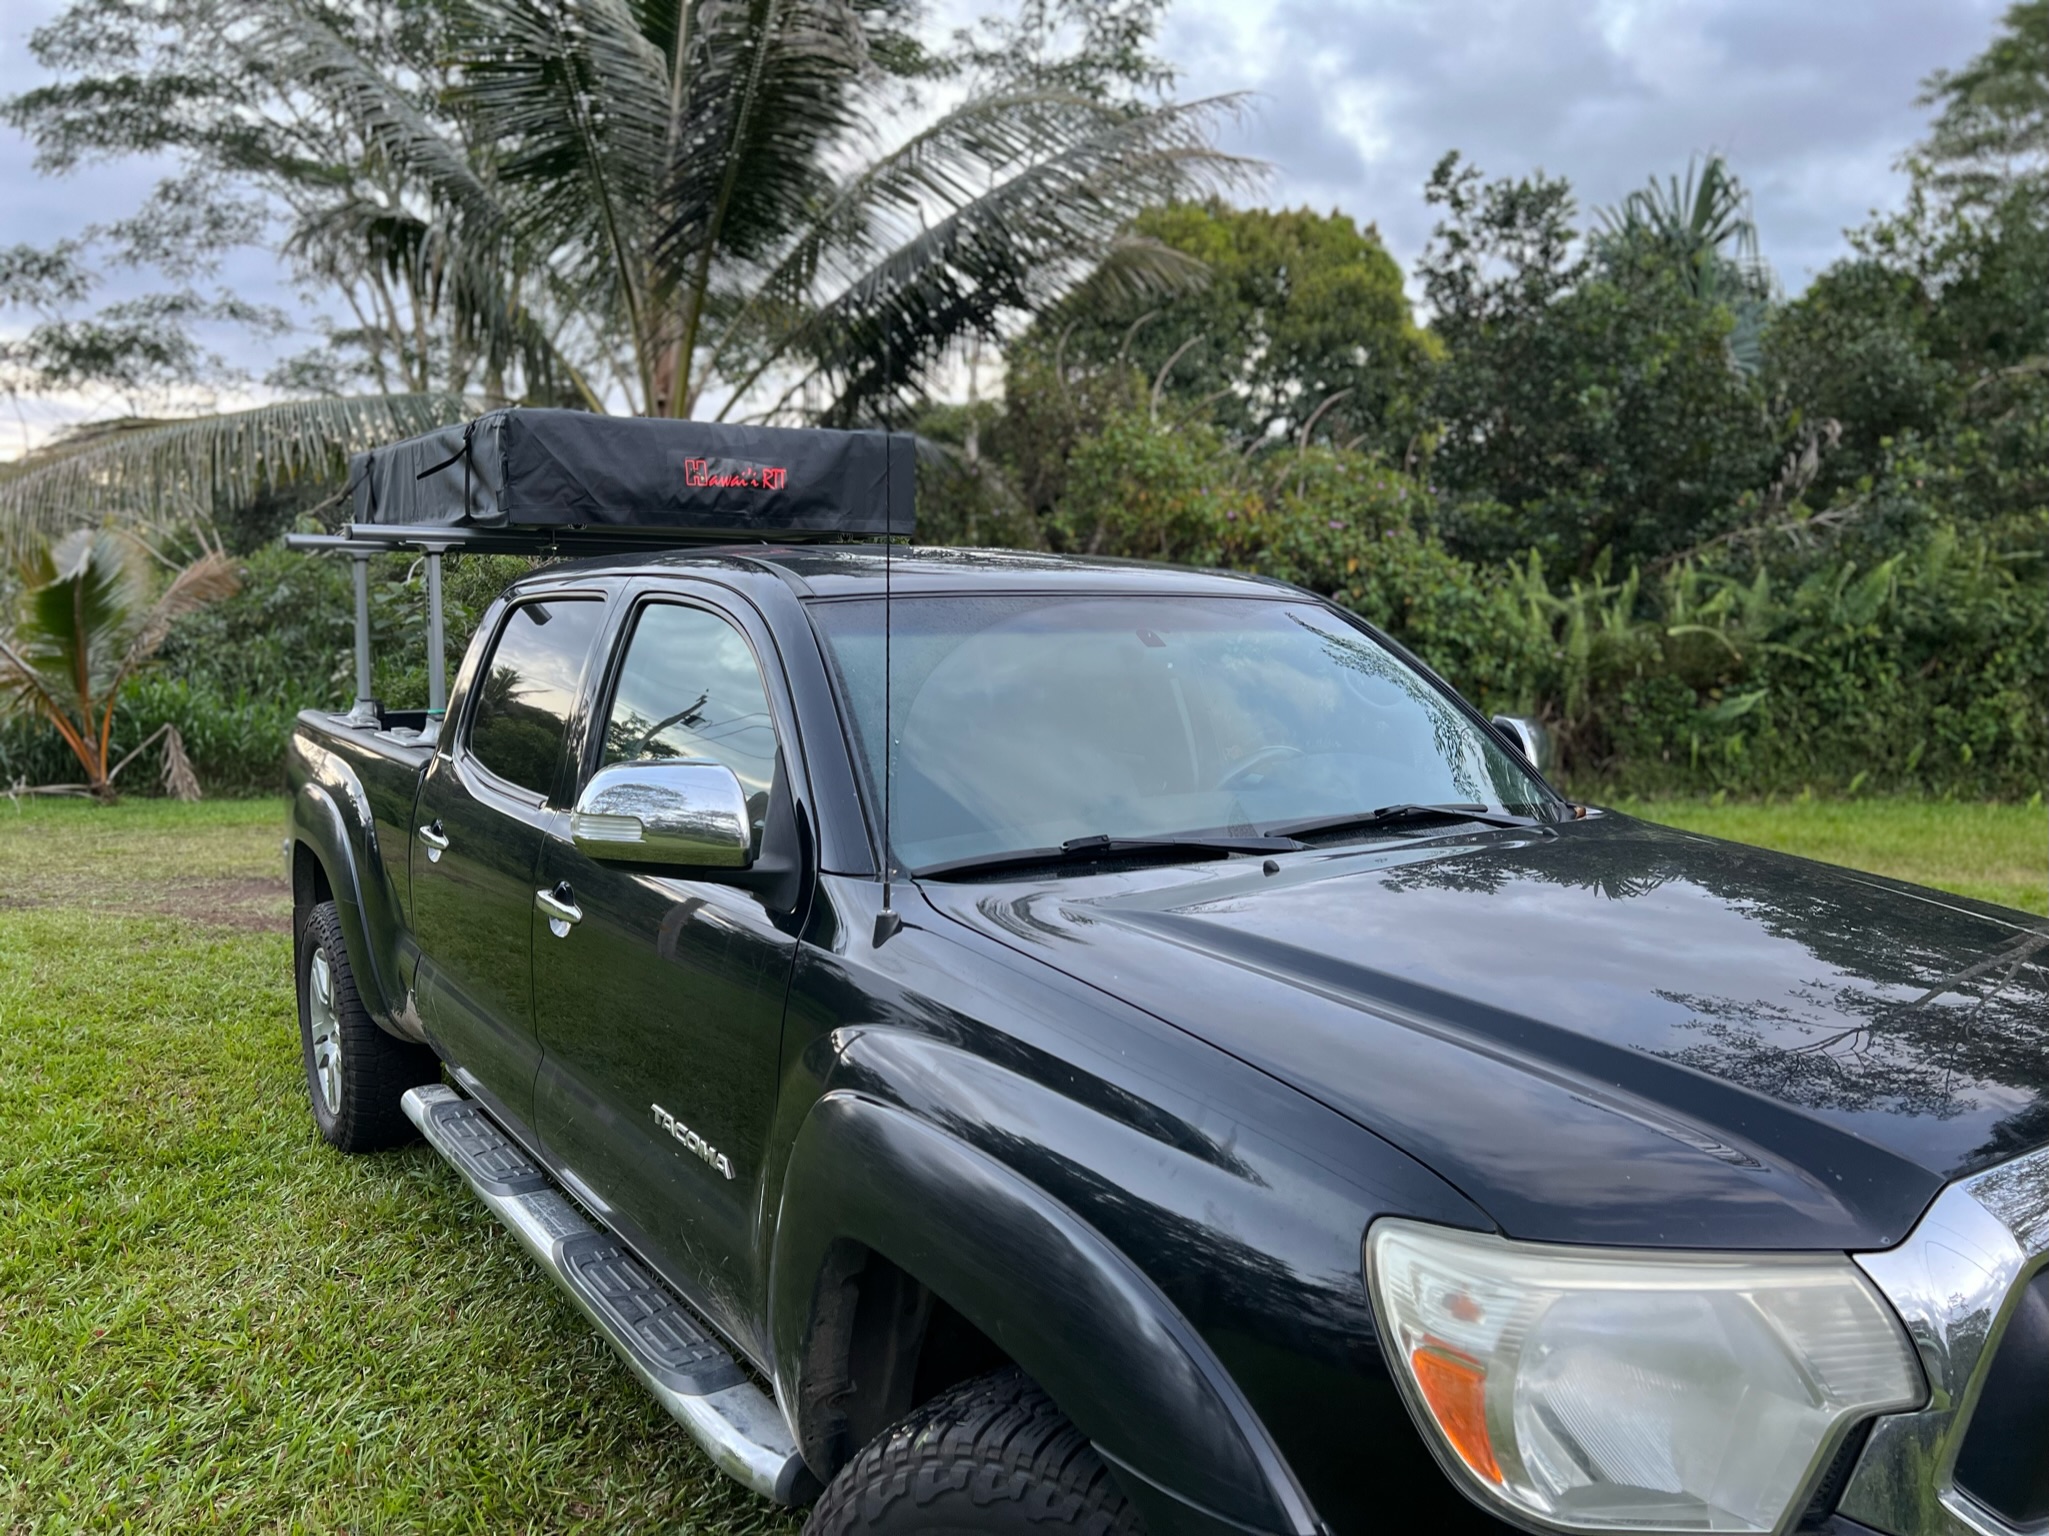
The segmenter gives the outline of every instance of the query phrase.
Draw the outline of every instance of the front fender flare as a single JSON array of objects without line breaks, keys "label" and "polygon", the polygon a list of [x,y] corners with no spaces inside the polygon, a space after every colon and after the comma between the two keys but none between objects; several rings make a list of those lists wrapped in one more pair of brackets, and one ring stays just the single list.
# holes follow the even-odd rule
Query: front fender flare
[{"label": "front fender flare", "polygon": [[[1307,1536],[1318,1528],[1314,1513],[1262,1423],[1202,1338],[1151,1280],[1080,1217],[995,1159],[898,1107],[838,1089],[817,1100],[795,1141],[785,1183],[771,1278],[772,1334],[779,1387],[799,1382],[817,1317],[819,1283],[835,1245],[859,1243],[918,1279],[991,1339],[1047,1392],[1111,1463],[1185,1502],[1243,1527]],[[831,1435],[799,1392],[782,1392],[807,1459],[821,1454]]]}]

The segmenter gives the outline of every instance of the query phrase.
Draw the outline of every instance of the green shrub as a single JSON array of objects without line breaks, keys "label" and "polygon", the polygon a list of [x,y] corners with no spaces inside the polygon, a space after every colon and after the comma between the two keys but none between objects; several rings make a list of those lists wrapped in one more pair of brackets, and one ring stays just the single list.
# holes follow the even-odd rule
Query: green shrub
[{"label": "green shrub", "polygon": [[[1482,707],[1539,714],[1557,734],[1564,778],[1584,793],[1876,791],[2024,800],[2049,780],[2049,593],[2042,568],[2049,514],[2038,512],[1959,528],[1939,519],[1922,500],[1890,516],[1882,539],[1855,536],[1772,550],[1733,546],[1644,575],[1601,554],[1586,575],[1555,576],[1534,553],[1511,565],[1481,568],[1450,552],[1436,534],[1437,499],[1418,481],[1357,454],[1279,446],[1247,461],[1203,424],[1172,426],[1126,410],[1074,446],[1062,505],[1049,526],[1056,547],[1260,572],[1329,596],[1400,639]],[[1910,463],[1892,497],[1928,494]]]},{"label": "green shrub", "polygon": [[1869,791],[2026,799],[2049,779],[2049,593],[2042,582],[2041,542],[2049,522],[2037,520],[2033,537],[1936,526],[1896,554],[1868,566],[1837,550],[1722,570],[1681,564],[1647,587],[1633,574],[1617,580],[1601,562],[1592,578],[1551,585],[1535,556],[1514,577],[1517,606],[1538,668],[1528,705],[1551,722],[1570,778],[1583,786],[1627,793]]},{"label": "green shrub", "polygon": [[[925,536],[1241,569],[1295,583],[1352,609],[1408,646],[1484,709],[1536,713],[1554,728],[1566,781],[1583,794],[1874,792],[2025,800],[2049,781],[2049,511],[1949,518],[1968,490],[1900,446],[1864,494],[1869,510],[1835,536],[1773,547],[1732,545],[1644,572],[1600,554],[1584,574],[1557,574],[1534,555],[1488,567],[1457,556],[1443,540],[1443,502],[1426,484],[1365,454],[1276,442],[1247,457],[1206,423],[1157,422],[1143,405],[1109,405],[1064,457],[1059,503],[1042,514],[997,493],[995,478],[954,480]],[[266,548],[249,557],[240,593],[179,623],[155,673],[132,684],[117,719],[117,747],[175,723],[207,794],[272,792],[281,786],[283,752],[298,708],[344,706],[353,692],[350,582],[346,565]],[[426,702],[424,565],[396,555],[372,564],[374,688],[391,707],[419,707]],[[450,680],[488,604],[533,561],[501,556],[450,558],[444,574]],[[18,720],[0,728],[0,786],[70,781],[72,761],[48,726]],[[140,760],[122,776],[128,793],[154,791],[158,764]],[[924,476],[961,473],[928,462]]]},{"label": "green shrub", "polygon": [[[282,793],[284,754],[295,712],[267,698],[225,698],[204,685],[161,672],[137,679],[124,690],[114,723],[111,759],[117,761],[167,723],[177,726],[203,793],[211,797]],[[77,766],[52,728],[38,720],[17,717],[0,725],[0,790],[77,782]],[[161,756],[154,746],[123,770],[116,786],[125,795],[160,793]]]}]

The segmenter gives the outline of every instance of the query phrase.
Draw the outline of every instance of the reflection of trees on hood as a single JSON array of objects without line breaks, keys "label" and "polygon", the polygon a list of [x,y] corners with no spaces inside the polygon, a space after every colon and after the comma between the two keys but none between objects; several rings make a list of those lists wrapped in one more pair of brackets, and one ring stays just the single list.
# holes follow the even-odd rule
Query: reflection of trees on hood
[{"label": "reflection of trees on hood", "polygon": [[1656,995],[1690,1014],[1666,1058],[1804,1109],[1841,1113],[1887,1110],[1948,1119],[1977,1110],[1987,1089],[2027,1095],[2031,1102],[2003,1120],[1968,1165],[1985,1166],[2049,1139],[2049,927],[2013,929],[1954,905],[1897,892],[1877,880],[1760,850],[1684,835],[1614,817],[1573,832],[1521,844],[1502,839],[1444,848],[1444,856],[1384,871],[1377,877],[1391,891],[1443,890],[1490,896],[1537,884],[1631,901],[1676,884],[1702,892],[1773,937],[1800,946],[1815,962],[1803,988],[1770,1001],[1715,993],[1661,991]]},{"label": "reflection of trees on hood", "polygon": [[1535,840],[1519,842],[1507,837],[1491,837],[1486,843],[1445,850],[1479,857],[1451,857],[1390,869],[1380,879],[1393,890],[1443,889],[1475,894],[1497,894],[1513,882],[1529,880],[1596,894],[1617,902],[1647,896],[1670,881],[1691,878],[1691,867],[1682,850],[1644,846],[1625,858],[1616,857],[1613,839],[1603,842],[1597,858],[1584,856],[1594,850],[1559,840],[1556,834],[1539,831],[1524,835]]},{"label": "reflection of trees on hood", "polygon": [[[1659,994],[1691,1012],[1698,1039],[1669,1055],[1677,1061],[1804,1108],[1851,1113],[1884,1108],[1945,1119],[1972,1111],[1988,1085],[2036,1093],[2029,1105],[2002,1120],[1990,1140],[1971,1157],[1973,1167],[1999,1161],[2049,1136],[2049,1099],[2039,1096],[2044,1060],[2049,1057],[2049,1017],[2040,983],[2049,931],[2030,931],[1968,966],[1929,978],[1917,996],[1903,1003],[1867,986],[1842,985],[1806,995],[1807,1009],[1674,993]],[[1809,1036],[1795,1047],[1782,1043],[1789,1032]]]}]

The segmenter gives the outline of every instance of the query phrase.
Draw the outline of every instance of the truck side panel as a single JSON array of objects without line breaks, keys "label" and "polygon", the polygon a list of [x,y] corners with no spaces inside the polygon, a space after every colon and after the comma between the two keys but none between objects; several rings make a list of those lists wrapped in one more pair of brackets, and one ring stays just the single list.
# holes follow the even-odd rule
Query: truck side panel
[{"label": "truck side panel", "polygon": [[[412,809],[431,748],[402,742],[367,728],[349,726],[320,711],[301,713],[287,755],[287,778],[292,797],[289,820],[296,869],[305,857],[317,867],[337,905],[360,992],[373,1018],[390,1033],[413,1041],[424,1038],[409,1006],[410,975],[416,955],[410,938],[408,865]],[[303,911],[312,898],[295,877],[295,905]]]}]

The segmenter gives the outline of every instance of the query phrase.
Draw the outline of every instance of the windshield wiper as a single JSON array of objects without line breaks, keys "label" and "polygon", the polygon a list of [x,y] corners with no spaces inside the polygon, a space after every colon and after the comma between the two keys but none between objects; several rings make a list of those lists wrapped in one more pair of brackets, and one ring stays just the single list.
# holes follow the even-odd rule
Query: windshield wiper
[{"label": "windshield wiper", "polygon": [[1290,836],[1272,833],[1253,835],[1181,835],[1162,837],[1113,837],[1101,834],[1070,839],[1055,847],[1036,848],[944,862],[912,871],[916,878],[941,878],[973,873],[992,873],[1019,867],[1098,862],[1108,858],[1157,858],[1168,861],[1205,857],[1295,851],[1303,846]]},{"label": "windshield wiper", "polygon": [[1330,831],[1363,829],[1429,820],[1471,821],[1497,827],[1524,828],[1543,825],[1537,818],[1496,811],[1475,803],[1419,804],[1405,803],[1384,807],[1368,812],[1344,813],[1280,823],[1263,829],[1266,835],[1277,837],[1297,837]]}]

